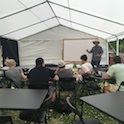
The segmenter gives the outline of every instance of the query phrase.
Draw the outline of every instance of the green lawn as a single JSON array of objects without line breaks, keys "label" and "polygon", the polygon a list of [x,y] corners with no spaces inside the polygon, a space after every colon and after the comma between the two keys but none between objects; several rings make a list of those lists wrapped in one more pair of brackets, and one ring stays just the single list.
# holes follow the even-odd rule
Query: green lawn
[{"label": "green lawn", "polygon": [[[84,118],[90,117],[94,117],[98,119],[103,123],[101,124],[119,124],[117,121],[104,114],[100,112],[94,108],[89,106],[86,104],[84,104],[83,110],[84,108],[84,112],[83,114]],[[51,111],[47,114],[49,114],[48,124],[71,124],[71,123],[73,119],[74,114],[72,113],[71,113],[68,115],[63,115],[58,113],[54,111]],[[19,112],[20,111],[7,111],[6,110],[7,114],[11,115],[13,120],[14,124],[24,124],[24,121],[22,121],[18,118]]]},{"label": "green lawn", "polygon": [[[111,118],[105,114],[104,114],[96,109],[86,104],[84,104],[83,107],[83,116],[84,118],[88,118],[90,117],[99,119],[102,124],[119,124],[119,122],[118,122],[112,118]],[[71,124],[71,123],[73,119],[74,115],[75,114],[71,113],[68,115],[64,115],[60,114],[53,110],[49,112],[48,115],[49,115],[48,124]],[[18,118],[19,112],[20,111],[4,111],[8,114],[11,115],[13,120],[14,124],[24,124],[24,121],[23,121]],[[82,88],[82,86],[80,90],[80,87],[79,87],[77,94],[77,95],[80,99],[80,95],[83,96],[87,95],[85,93],[84,91],[83,94],[80,94],[80,91]],[[69,94],[64,92],[64,94],[60,94],[63,96],[61,97],[69,96]],[[80,103],[78,105],[80,108]],[[79,95],[78,93],[79,91]]]}]

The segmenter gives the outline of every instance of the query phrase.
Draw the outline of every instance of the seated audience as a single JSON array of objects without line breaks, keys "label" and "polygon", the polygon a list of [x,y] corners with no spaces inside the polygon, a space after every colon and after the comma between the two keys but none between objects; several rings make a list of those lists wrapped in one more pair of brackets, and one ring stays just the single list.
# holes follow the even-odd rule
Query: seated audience
[{"label": "seated audience", "polygon": [[18,88],[22,86],[22,81],[27,80],[27,76],[25,75],[24,74],[22,68],[18,66],[16,66],[16,63],[14,59],[6,59],[5,61],[5,65],[10,68],[5,72],[6,77],[12,80]]},{"label": "seated audience", "polygon": [[[58,67],[56,71],[55,70],[55,74],[57,74],[61,80],[62,77],[63,78],[70,78],[74,77],[74,76],[73,72],[71,68],[66,69],[65,63],[66,62],[62,61],[58,63]],[[71,83],[67,84],[63,83],[61,84],[64,89],[69,89],[67,88],[72,89],[76,88],[75,87],[75,81],[73,82],[70,84]]]},{"label": "seated audience", "polygon": [[93,66],[91,65],[92,64],[87,61],[87,56],[85,55],[83,55],[79,58],[82,60],[82,64],[81,69],[79,72],[81,75],[90,74],[92,74],[93,68]]},{"label": "seated audience", "polygon": [[[55,79],[53,80],[57,80],[59,79],[57,75],[54,74],[54,71],[51,70],[45,67],[44,60],[44,59],[39,57],[39,59],[38,57],[35,61],[36,65],[33,69],[30,70],[28,75],[29,83],[29,88],[34,89],[48,89],[48,94],[49,96],[52,92],[52,100],[51,98],[52,105],[55,101],[56,96],[54,87],[50,86],[49,82],[50,78]],[[36,112],[35,110],[25,110],[21,112],[19,116],[22,120],[32,120],[33,117]],[[37,115],[40,116],[42,115],[42,111],[40,114]],[[36,117],[35,120],[37,119]]]},{"label": "seated audience", "polygon": [[54,71],[51,70],[45,67],[44,60],[43,58],[37,58],[35,62],[36,64],[36,66],[32,69],[30,70],[28,75],[29,83],[29,88],[36,89],[49,89],[49,93],[52,92],[53,92],[52,102],[53,100],[53,103],[55,99],[55,95],[54,88],[50,86],[49,82],[50,78],[55,79],[53,80],[57,80],[59,79],[57,75],[54,74]]},{"label": "seated audience", "polygon": [[60,77],[73,77],[73,72],[71,68],[66,69],[65,67],[65,63],[66,62],[62,61],[58,63],[58,67],[56,71],[55,70],[55,74],[56,74]]},{"label": "seated audience", "polygon": [[[66,68],[66,65],[64,61],[60,61],[58,64],[58,67],[56,71],[54,72],[59,76],[60,80],[62,78],[73,78],[74,76],[73,72],[71,68]],[[70,82],[72,83],[68,82],[68,83],[65,81],[61,81],[61,87],[64,89],[75,89],[75,81]]]},{"label": "seated audience", "polygon": [[[116,82],[116,84],[109,84],[103,88],[104,92],[107,92],[105,93],[109,92],[113,92],[117,91],[122,81],[124,81],[124,64],[122,63],[121,62],[121,58],[119,56],[115,56],[113,59],[113,65],[111,65],[109,69],[105,75],[104,74],[104,79],[106,79],[115,78]],[[121,85],[120,90],[123,90],[124,92],[124,86],[122,86]]]}]

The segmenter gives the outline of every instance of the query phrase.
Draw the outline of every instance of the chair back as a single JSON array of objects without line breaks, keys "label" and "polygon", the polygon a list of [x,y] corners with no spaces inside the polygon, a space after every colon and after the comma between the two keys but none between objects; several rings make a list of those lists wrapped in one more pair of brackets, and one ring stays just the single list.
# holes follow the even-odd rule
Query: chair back
[{"label": "chair back", "polygon": [[76,115],[79,117],[79,120],[75,120],[71,123],[74,124],[101,124],[101,123],[98,119],[94,118],[85,118],[85,120],[82,116],[82,112],[80,112],[78,108],[74,105],[72,103],[70,99],[72,98],[68,97],[67,96],[66,100],[69,106],[75,114]]},{"label": "chair back", "polygon": [[93,79],[91,74],[84,74],[83,76],[82,74],[83,80],[84,82],[91,81],[95,81],[95,79],[94,77]]},{"label": "chair back", "polygon": [[46,112],[48,109],[51,103],[52,93],[50,93],[50,95],[46,98],[45,99],[38,110],[35,111],[35,113],[36,113],[34,118],[34,122],[39,122],[37,123],[41,122],[39,123],[43,122],[46,116]]},{"label": "chair back", "polygon": [[13,124],[11,116],[5,115],[0,115],[0,124]]},{"label": "chair back", "polygon": [[32,83],[34,84],[29,83],[28,86],[29,89],[48,89],[49,85],[47,85],[48,83],[43,83],[46,84],[46,85],[44,85],[41,83]]},{"label": "chair back", "polygon": [[63,91],[74,90],[75,89],[76,79],[75,77],[63,77],[59,79],[59,85],[60,89],[65,90]]},{"label": "chair back", "polygon": [[35,110],[27,110],[21,111],[20,115],[19,116],[20,119],[28,122],[33,122],[38,123],[45,122],[43,121],[47,118],[45,118],[46,116],[46,112],[51,102],[52,94],[51,92],[50,95],[46,98],[45,99],[41,105],[39,109]]},{"label": "chair back", "polygon": [[43,103],[41,104],[40,109],[41,109],[44,108],[42,109],[47,109],[51,103],[51,101],[53,94],[51,91],[49,95],[47,98],[46,97]]},{"label": "chair back", "polygon": [[1,86],[4,88],[11,88],[11,86],[15,87],[16,88],[20,88],[22,87],[16,84],[18,83],[16,83],[11,79],[5,76],[2,80],[1,78]]},{"label": "chair back", "polygon": [[82,123],[83,124],[84,124],[83,117],[82,118],[82,113],[78,110],[76,106],[72,104],[70,100],[72,98],[68,97],[66,99],[67,103],[72,110],[75,114],[76,115],[77,115]]},{"label": "chair back", "polygon": [[49,108],[49,107],[51,103],[52,93],[50,93],[50,94],[44,101],[41,105],[39,109],[37,111],[36,109],[36,114],[34,118],[34,122],[40,122],[41,123],[42,121],[43,123],[46,118],[44,117],[46,117],[46,113]]},{"label": "chair back", "polygon": [[121,88],[121,86],[124,86],[124,81],[122,81],[118,89],[119,92]]}]

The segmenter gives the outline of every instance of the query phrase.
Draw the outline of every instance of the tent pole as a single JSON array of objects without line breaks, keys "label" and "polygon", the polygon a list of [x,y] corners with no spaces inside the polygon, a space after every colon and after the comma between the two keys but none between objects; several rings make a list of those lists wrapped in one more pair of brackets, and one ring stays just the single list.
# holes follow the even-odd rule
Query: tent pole
[{"label": "tent pole", "polygon": [[116,38],[116,54],[118,57],[119,53],[119,40],[117,36],[115,36]]},{"label": "tent pole", "polygon": [[108,41],[106,45],[107,49],[107,55],[106,64],[109,64],[109,50]]}]

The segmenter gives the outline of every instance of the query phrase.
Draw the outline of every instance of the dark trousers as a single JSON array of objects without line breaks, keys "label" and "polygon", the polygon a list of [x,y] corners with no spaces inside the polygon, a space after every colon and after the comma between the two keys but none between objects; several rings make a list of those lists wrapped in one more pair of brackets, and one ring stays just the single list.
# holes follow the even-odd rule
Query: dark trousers
[{"label": "dark trousers", "polygon": [[100,63],[100,59],[99,61],[95,60],[97,61],[92,60],[91,63],[94,69],[95,65],[97,67],[99,67]]}]

